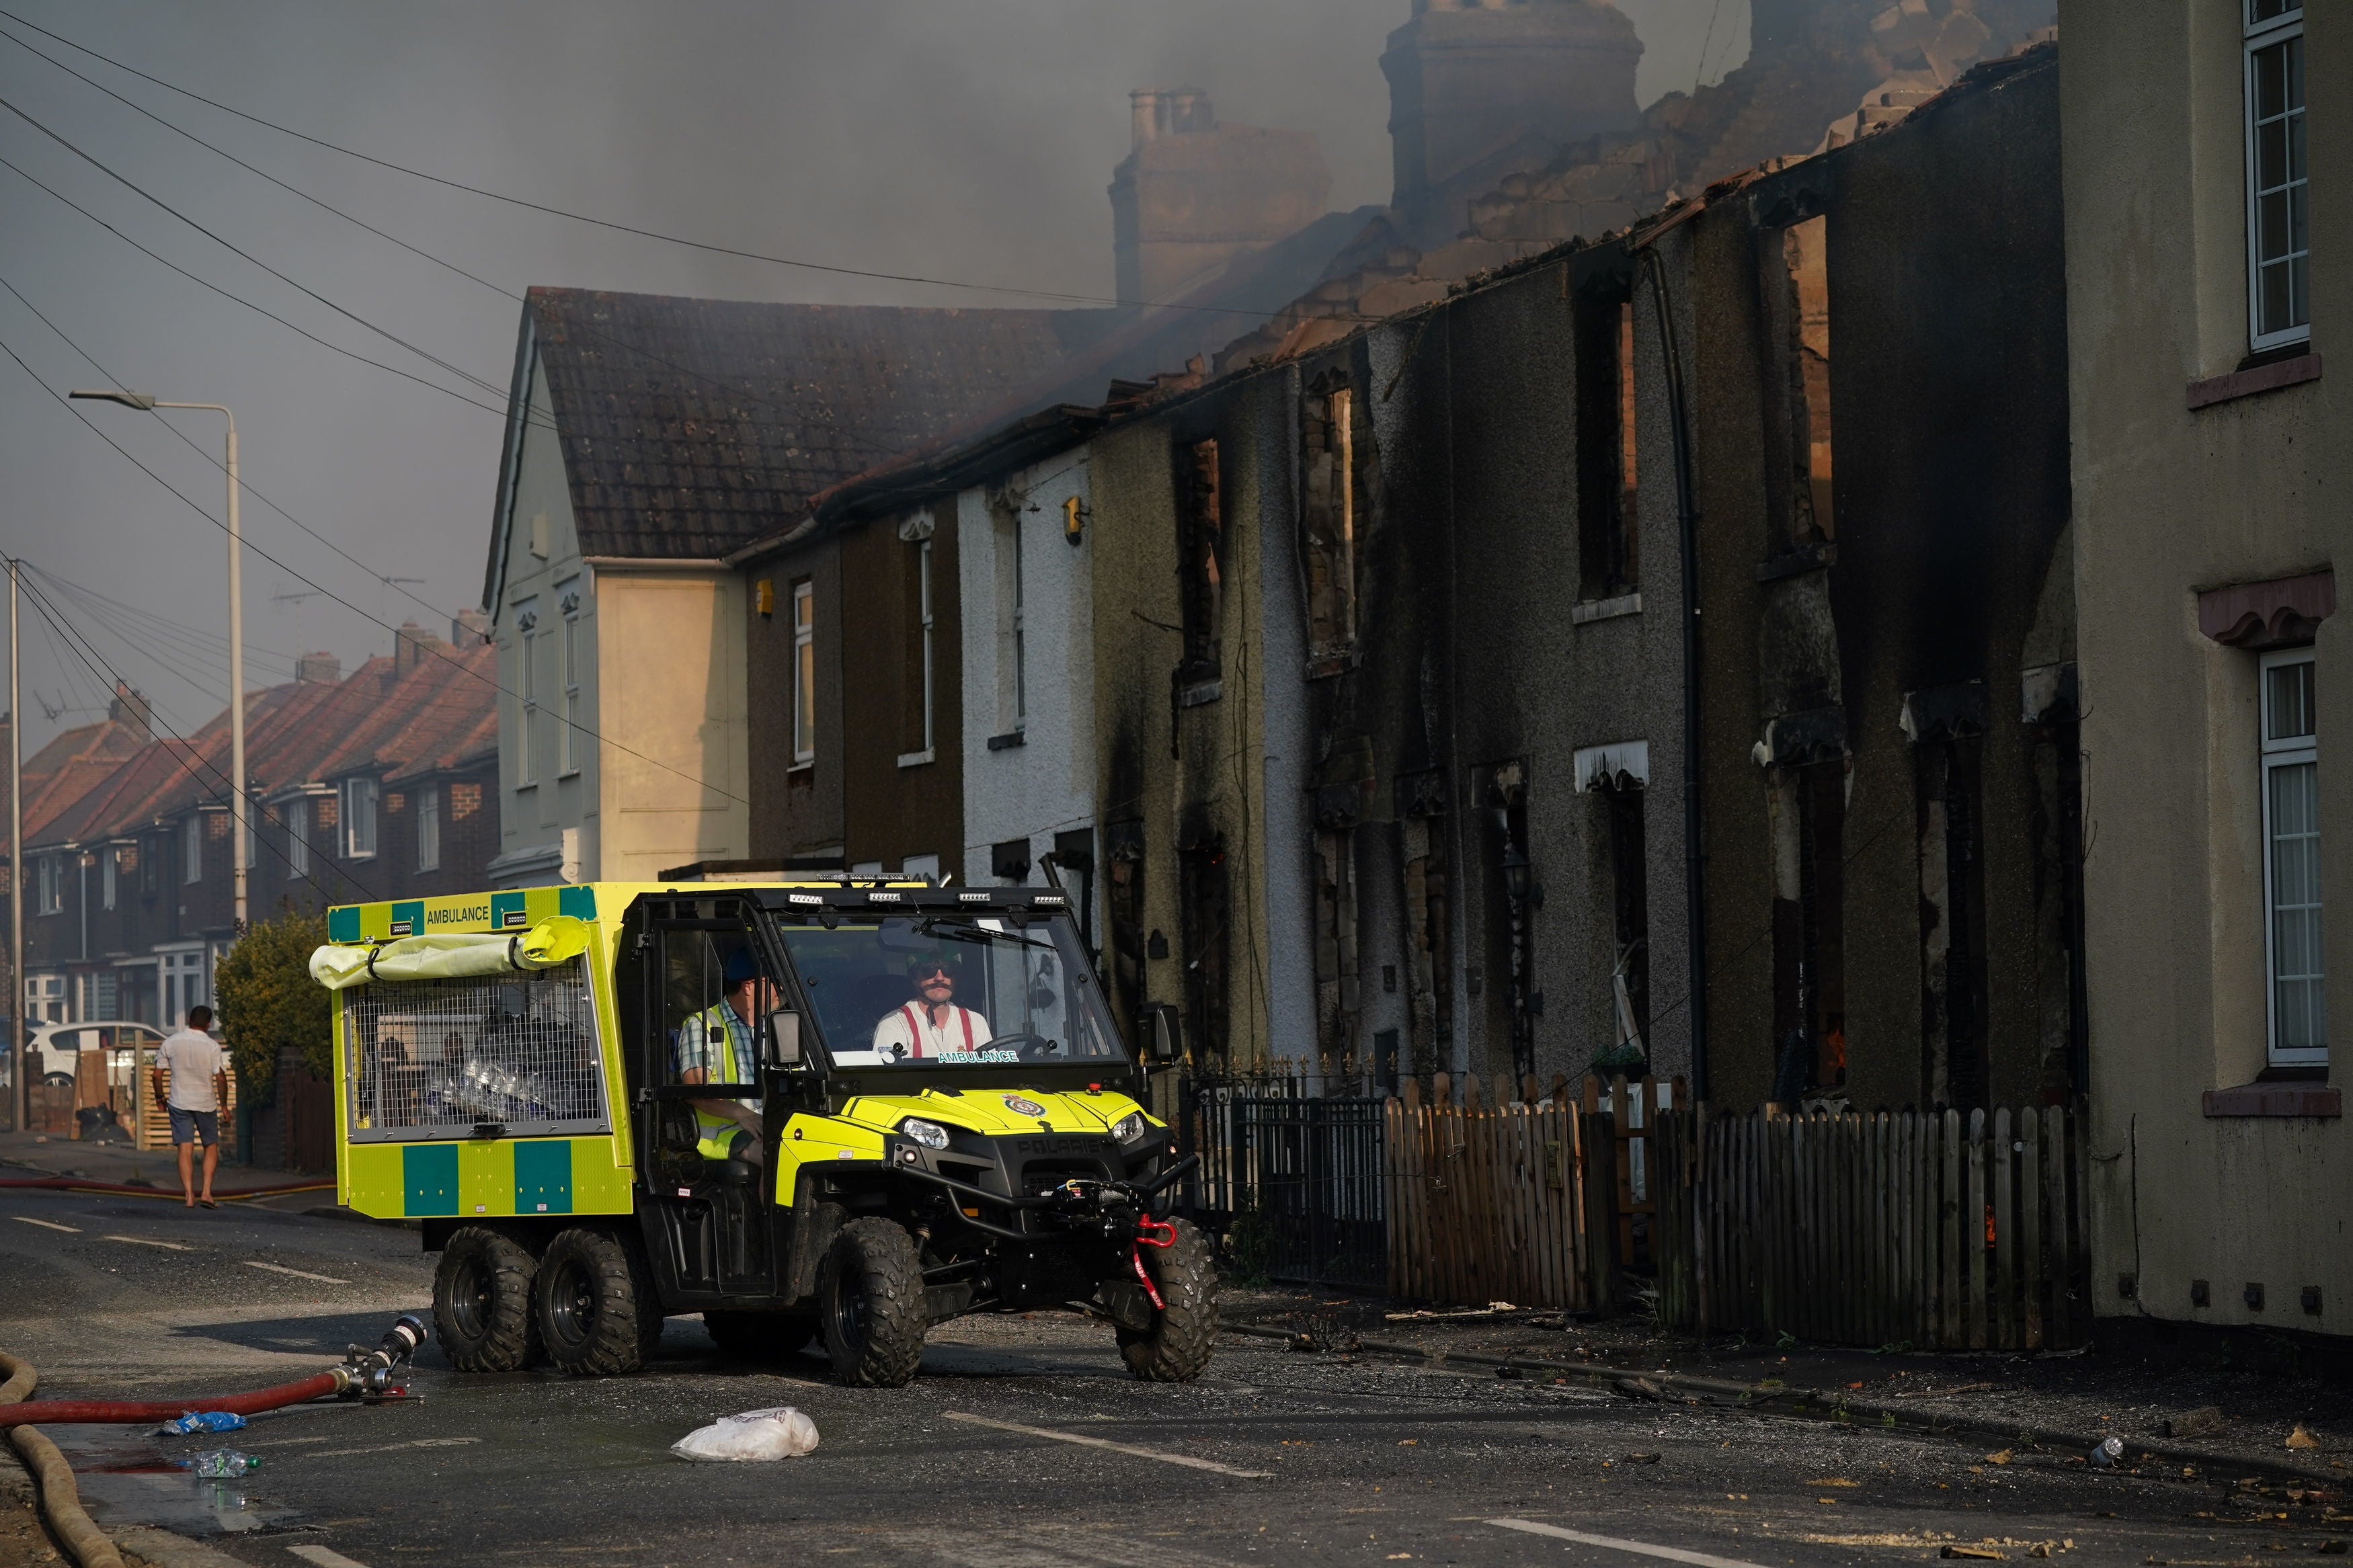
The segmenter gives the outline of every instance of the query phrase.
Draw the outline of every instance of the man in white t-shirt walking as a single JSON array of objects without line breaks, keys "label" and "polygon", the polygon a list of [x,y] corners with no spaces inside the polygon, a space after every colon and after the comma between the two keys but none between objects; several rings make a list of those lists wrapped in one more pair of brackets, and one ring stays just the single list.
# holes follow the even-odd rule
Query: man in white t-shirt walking
[{"label": "man in white t-shirt walking", "polygon": [[[211,1190],[218,1161],[218,1110],[226,1096],[227,1052],[207,1032],[214,1017],[210,1007],[196,1005],[186,1013],[186,1027],[166,1038],[158,1049],[153,1064],[158,1097],[165,1100],[186,1206],[217,1207]],[[204,1148],[202,1194],[198,1197],[192,1179],[194,1143],[200,1139]]]}]

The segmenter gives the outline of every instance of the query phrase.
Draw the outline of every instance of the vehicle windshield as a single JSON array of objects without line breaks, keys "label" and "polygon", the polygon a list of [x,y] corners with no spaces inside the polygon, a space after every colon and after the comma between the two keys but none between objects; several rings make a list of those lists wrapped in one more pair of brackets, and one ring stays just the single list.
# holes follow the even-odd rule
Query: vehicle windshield
[{"label": "vehicle windshield", "polygon": [[785,926],[780,932],[808,997],[826,1055],[838,1067],[886,1068],[1121,1061],[1125,1058],[1071,919],[1061,916],[951,915],[884,919],[878,923]]}]

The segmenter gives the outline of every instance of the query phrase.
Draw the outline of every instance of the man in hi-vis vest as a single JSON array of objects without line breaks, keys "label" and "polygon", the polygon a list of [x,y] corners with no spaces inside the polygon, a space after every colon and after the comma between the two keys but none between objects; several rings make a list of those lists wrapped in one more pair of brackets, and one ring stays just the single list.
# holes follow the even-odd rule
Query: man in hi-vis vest
[{"label": "man in hi-vis vest", "polygon": [[885,1062],[969,1054],[985,1048],[993,1034],[986,1016],[955,1003],[955,971],[939,952],[925,952],[911,960],[908,968],[913,997],[879,1021],[871,1041],[872,1050]]},{"label": "man in hi-vis vest", "polygon": [[[757,960],[748,950],[737,950],[725,960],[723,1000],[688,1019],[680,1031],[677,1050],[681,1084],[752,1082],[759,1061],[755,1044],[760,1019],[778,1005],[776,982],[762,974]],[[698,1151],[707,1159],[740,1159],[756,1165],[764,1163],[763,1122],[757,1100],[713,1099],[690,1100],[698,1122]]]}]

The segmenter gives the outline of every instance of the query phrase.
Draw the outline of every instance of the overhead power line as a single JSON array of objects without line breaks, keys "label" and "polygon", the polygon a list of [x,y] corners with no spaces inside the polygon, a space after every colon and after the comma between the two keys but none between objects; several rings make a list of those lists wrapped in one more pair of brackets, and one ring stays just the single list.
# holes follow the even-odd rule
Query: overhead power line
[{"label": "overhead power line", "polygon": [[[448,613],[405,587],[285,510],[240,478],[240,489],[306,534],[379,581],[396,587],[406,597],[441,618],[452,619]],[[0,275],[0,284],[55,335],[111,384],[121,385],[121,380],[27,299],[11,281]],[[221,458],[191,437],[158,410],[150,410],[151,416],[218,470],[226,474],[226,466]]]},{"label": "overhead power line", "polygon": [[335,300],[302,284],[162,200],[8,100],[0,97],[0,107],[129,191],[239,258],[347,320],[421,359],[496,395],[505,395],[504,390],[359,315]]},{"label": "overhead power line", "polygon": [[[1134,308],[1270,318],[1282,310],[1153,301],[887,272],[773,255],[700,240],[587,215],[440,176],[325,140],[238,109],[132,67],[1,8],[0,16],[135,78],[248,122],[349,158],[448,188],[552,216],[709,253],[797,269],[846,277],[994,293],[1104,307]],[[1369,315],[1342,318],[1368,321],[1382,319]]]},{"label": "overhead power line", "polygon": [[507,418],[509,409],[478,401],[454,390],[339,345],[259,305],[238,295],[164,258],[6,158],[0,155],[0,164],[165,268],[211,291],[260,315],[330,351],[419,384],[476,408]]},{"label": "overhead power line", "polygon": [[[277,187],[404,250],[517,303],[527,303],[526,296],[411,243],[262,169],[105,86],[0,27],[0,37],[161,126]],[[457,392],[345,349],[161,257],[13,163],[5,164],[53,196],[171,269],[337,353],[412,381],[507,418],[510,408],[481,404]],[[571,330],[607,343],[634,358],[662,366],[745,400],[786,413],[782,405],[586,324],[575,322]],[[900,448],[884,446],[853,430],[836,428],[834,437],[883,457],[895,456]],[[555,433],[552,421],[535,418],[527,403],[522,416],[532,427]],[[459,374],[494,396],[501,394],[496,384],[459,370]],[[111,170],[105,170],[112,178],[128,183]]]},{"label": "overhead power line", "polygon": [[[39,616],[74,649],[75,657],[106,685],[127,685],[86,637],[47,602],[31,575],[20,578],[20,584]],[[235,796],[236,787],[218,765],[208,759],[194,742],[165,723],[164,733],[174,743],[165,749],[181,771],[199,788],[225,805]],[[288,876],[311,879],[309,871],[296,869],[290,856],[258,830],[260,825],[254,821],[255,805],[248,795],[247,817],[254,844],[266,848],[286,866]],[[375,890],[332,855],[320,858],[368,901],[374,899]],[[258,808],[273,825],[284,826],[284,819],[265,805]]]},{"label": "overhead power line", "polygon": [[[0,352],[15,362],[37,386],[92,433],[213,526],[226,531],[227,524],[136,457],[45,382],[10,344],[0,339]],[[565,721],[579,733],[668,773],[748,807],[748,798],[574,721]],[[399,630],[248,540],[246,548],[364,620],[397,637]],[[468,677],[482,681],[498,693],[522,700],[522,696],[459,659],[437,641],[416,644],[421,655],[448,662]]]}]

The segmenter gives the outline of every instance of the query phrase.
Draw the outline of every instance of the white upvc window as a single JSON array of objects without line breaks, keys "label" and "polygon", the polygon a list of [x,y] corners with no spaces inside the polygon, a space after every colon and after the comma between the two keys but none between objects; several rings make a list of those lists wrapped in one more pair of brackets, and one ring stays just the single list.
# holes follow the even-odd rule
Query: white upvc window
[{"label": "white upvc window", "polygon": [[539,719],[538,617],[535,598],[518,605],[515,617],[517,652],[517,693],[520,708],[515,752],[515,783],[518,788],[537,783],[535,736]]},{"label": "white upvc window", "polygon": [[2251,347],[2259,351],[2303,342],[2309,338],[2309,199],[2306,144],[2305,48],[2302,0],[2242,0],[2243,93],[2245,105]]},{"label": "white upvc window", "polygon": [[1026,628],[1025,624],[1026,579],[1022,510],[1017,506],[1004,509],[996,521],[996,574],[997,633],[997,729],[1008,733],[1026,730],[1027,714]]},{"label": "white upvc window", "polygon": [[936,758],[934,719],[935,693],[935,629],[933,541],[927,533],[915,541],[915,645],[913,650],[917,669],[916,698],[920,707],[910,737],[917,742],[916,749],[900,756],[897,763],[902,767],[929,763]]},{"label": "white upvc window", "polygon": [[578,615],[567,614],[563,621],[561,651],[562,700],[562,730],[559,747],[559,773],[565,776],[581,771],[580,722],[581,719],[583,649],[586,630]]},{"label": "white upvc window", "polygon": [[440,864],[440,843],[442,792],[439,784],[427,784],[417,789],[417,869],[421,872],[437,870]]},{"label": "white upvc window", "polygon": [[2270,1062],[2280,1067],[2325,1065],[2327,1049],[2315,655],[2309,648],[2268,655],[2261,662],[2261,754]]},{"label": "white upvc window", "polygon": [[290,876],[296,878],[308,877],[311,867],[311,845],[310,838],[311,816],[311,803],[307,797],[297,796],[287,803],[283,814],[288,840],[288,869]]},{"label": "white upvc window", "polygon": [[110,845],[100,851],[100,908],[111,911],[116,907],[118,889],[118,850]]},{"label": "white upvc window", "polygon": [[377,853],[377,824],[378,782],[375,777],[354,777],[343,780],[342,811],[345,858],[353,859],[371,858]]},{"label": "white upvc window", "polygon": [[795,766],[812,764],[816,757],[815,710],[817,687],[814,640],[814,583],[804,579],[792,584],[794,646],[793,725],[793,758]]},{"label": "white upvc window", "polygon": [[204,820],[202,813],[192,813],[183,821],[182,833],[183,868],[184,882],[195,885],[202,880],[204,858],[203,849]]},{"label": "white upvc window", "polygon": [[58,856],[49,855],[38,858],[34,863],[36,872],[34,913],[40,915],[60,913],[62,907],[62,863]]}]

